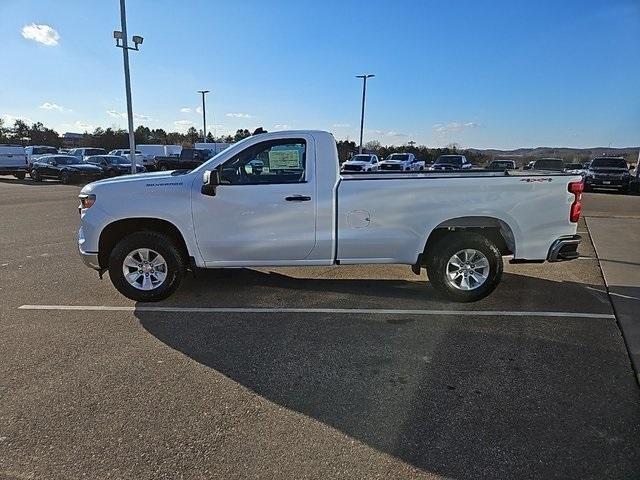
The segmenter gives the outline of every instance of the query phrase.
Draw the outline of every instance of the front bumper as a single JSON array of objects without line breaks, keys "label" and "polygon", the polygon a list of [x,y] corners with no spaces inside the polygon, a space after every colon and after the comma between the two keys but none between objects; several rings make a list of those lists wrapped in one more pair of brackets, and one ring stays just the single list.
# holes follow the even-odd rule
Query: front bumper
[{"label": "front bumper", "polygon": [[555,262],[571,260],[578,258],[579,254],[577,251],[578,246],[582,239],[580,235],[573,235],[558,238],[550,247],[547,257],[547,261],[551,262]]}]

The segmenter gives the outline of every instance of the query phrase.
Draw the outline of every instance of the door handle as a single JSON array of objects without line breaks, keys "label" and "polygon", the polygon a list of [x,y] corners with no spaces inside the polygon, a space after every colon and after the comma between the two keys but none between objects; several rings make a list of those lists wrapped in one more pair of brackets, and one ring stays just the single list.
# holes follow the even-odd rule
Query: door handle
[{"label": "door handle", "polygon": [[285,197],[285,200],[288,201],[302,202],[303,201],[310,201],[312,197],[300,195],[292,195],[294,196],[289,196]]}]

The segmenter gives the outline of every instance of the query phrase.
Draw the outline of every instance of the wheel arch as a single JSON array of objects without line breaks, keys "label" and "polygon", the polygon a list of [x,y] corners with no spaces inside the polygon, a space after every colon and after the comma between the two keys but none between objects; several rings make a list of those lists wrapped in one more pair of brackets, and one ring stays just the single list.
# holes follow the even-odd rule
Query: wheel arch
[{"label": "wheel arch", "polygon": [[441,222],[431,231],[425,243],[423,251],[417,263],[423,265],[425,261],[425,257],[429,255],[431,248],[444,236],[452,232],[463,230],[477,233],[484,236],[489,240],[494,243],[503,255],[514,254],[516,247],[514,232],[510,225],[503,220],[495,217],[485,216],[466,216],[449,219]]},{"label": "wheel arch", "polygon": [[129,234],[141,231],[151,231],[161,233],[170,237],[175,243],[184,256],[185,262],[190,265],[190,253],[184,235],[176,225],[164,219],[147,217],[139,217],[116,220],[110,223],[103,228],[100,234],[98,246],[98,260],[100,267],[106,268],[111,251],[120,240]]}]

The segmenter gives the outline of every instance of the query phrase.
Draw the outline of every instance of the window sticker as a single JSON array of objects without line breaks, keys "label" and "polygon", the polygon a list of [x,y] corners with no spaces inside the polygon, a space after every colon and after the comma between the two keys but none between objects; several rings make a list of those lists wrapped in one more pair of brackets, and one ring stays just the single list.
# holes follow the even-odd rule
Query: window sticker
[{"label": "window sticker", "polygon": [[276,150],[278,151],[271,150],[269,153],[269,168],[274,170],[295,169],[301,169],[300,152],[297,150]]}]

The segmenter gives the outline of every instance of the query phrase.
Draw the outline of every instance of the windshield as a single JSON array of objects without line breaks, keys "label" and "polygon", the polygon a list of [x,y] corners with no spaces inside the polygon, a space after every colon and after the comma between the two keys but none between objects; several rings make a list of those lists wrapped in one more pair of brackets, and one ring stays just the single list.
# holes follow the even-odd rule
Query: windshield
[{"label": "windshield", "polygon": [[514,163],[511,161],[495,161],[491,162],[490,167],[495,168],[510,168],[514,166]]},{"label": "windshield", "polygon": [[577,163],[570,163],[565,166],[566,169],[570,169],[572,170],[577,169],[581,169],[583,168],[581,164]]},{"label": "windshield", "polygon": [[622,168],[627,169],[627,165],[625,160],[616,158],[598,158],[592,160],[591,164],[591,168]]},{"label": "windshield", "polygon": [[441,156],[436,160],[435,164],[454,164],[458,165],[462,164],[462,157],[460,156]]},{"label": "windshield", "polygon": [[74,165],[87,163],[85,161],[73,156],[57,156],[53,158],[55,159],[55,160],[58,165]]},{"label": "windshield", "polygon": [[562,170],[564,167],[562,160],[546,159],[536,161],[534,165],[535,169],[550,170]]},{"label": "windshield", "polygon": [[106,152],[104,149],[94,148],[88,148],[84,150],[84,155],[97,155],[106,154]]},{"label": "windshield", "polygon": [[131,165],[131,162],[127,159],[123,157],[117,156],[108,156],[110,157],[105,157],[105,158],[109,164],[116,165]]},{"label": "windshield", "polygon": [[54,154],[58,153],[57,149],[53,147],[34,147],[33,150],[33,154]]},{"label": "windshield", "polygon": [[350,159],[350,161],[354,161],[369,162],[371,157],[370,155],[356,155]]},{"label": "windshield", "polygon": [[396,160],[405,161],[409,159],[409,155],[407,154],[393,154],[388,157],[388,160]]}]

